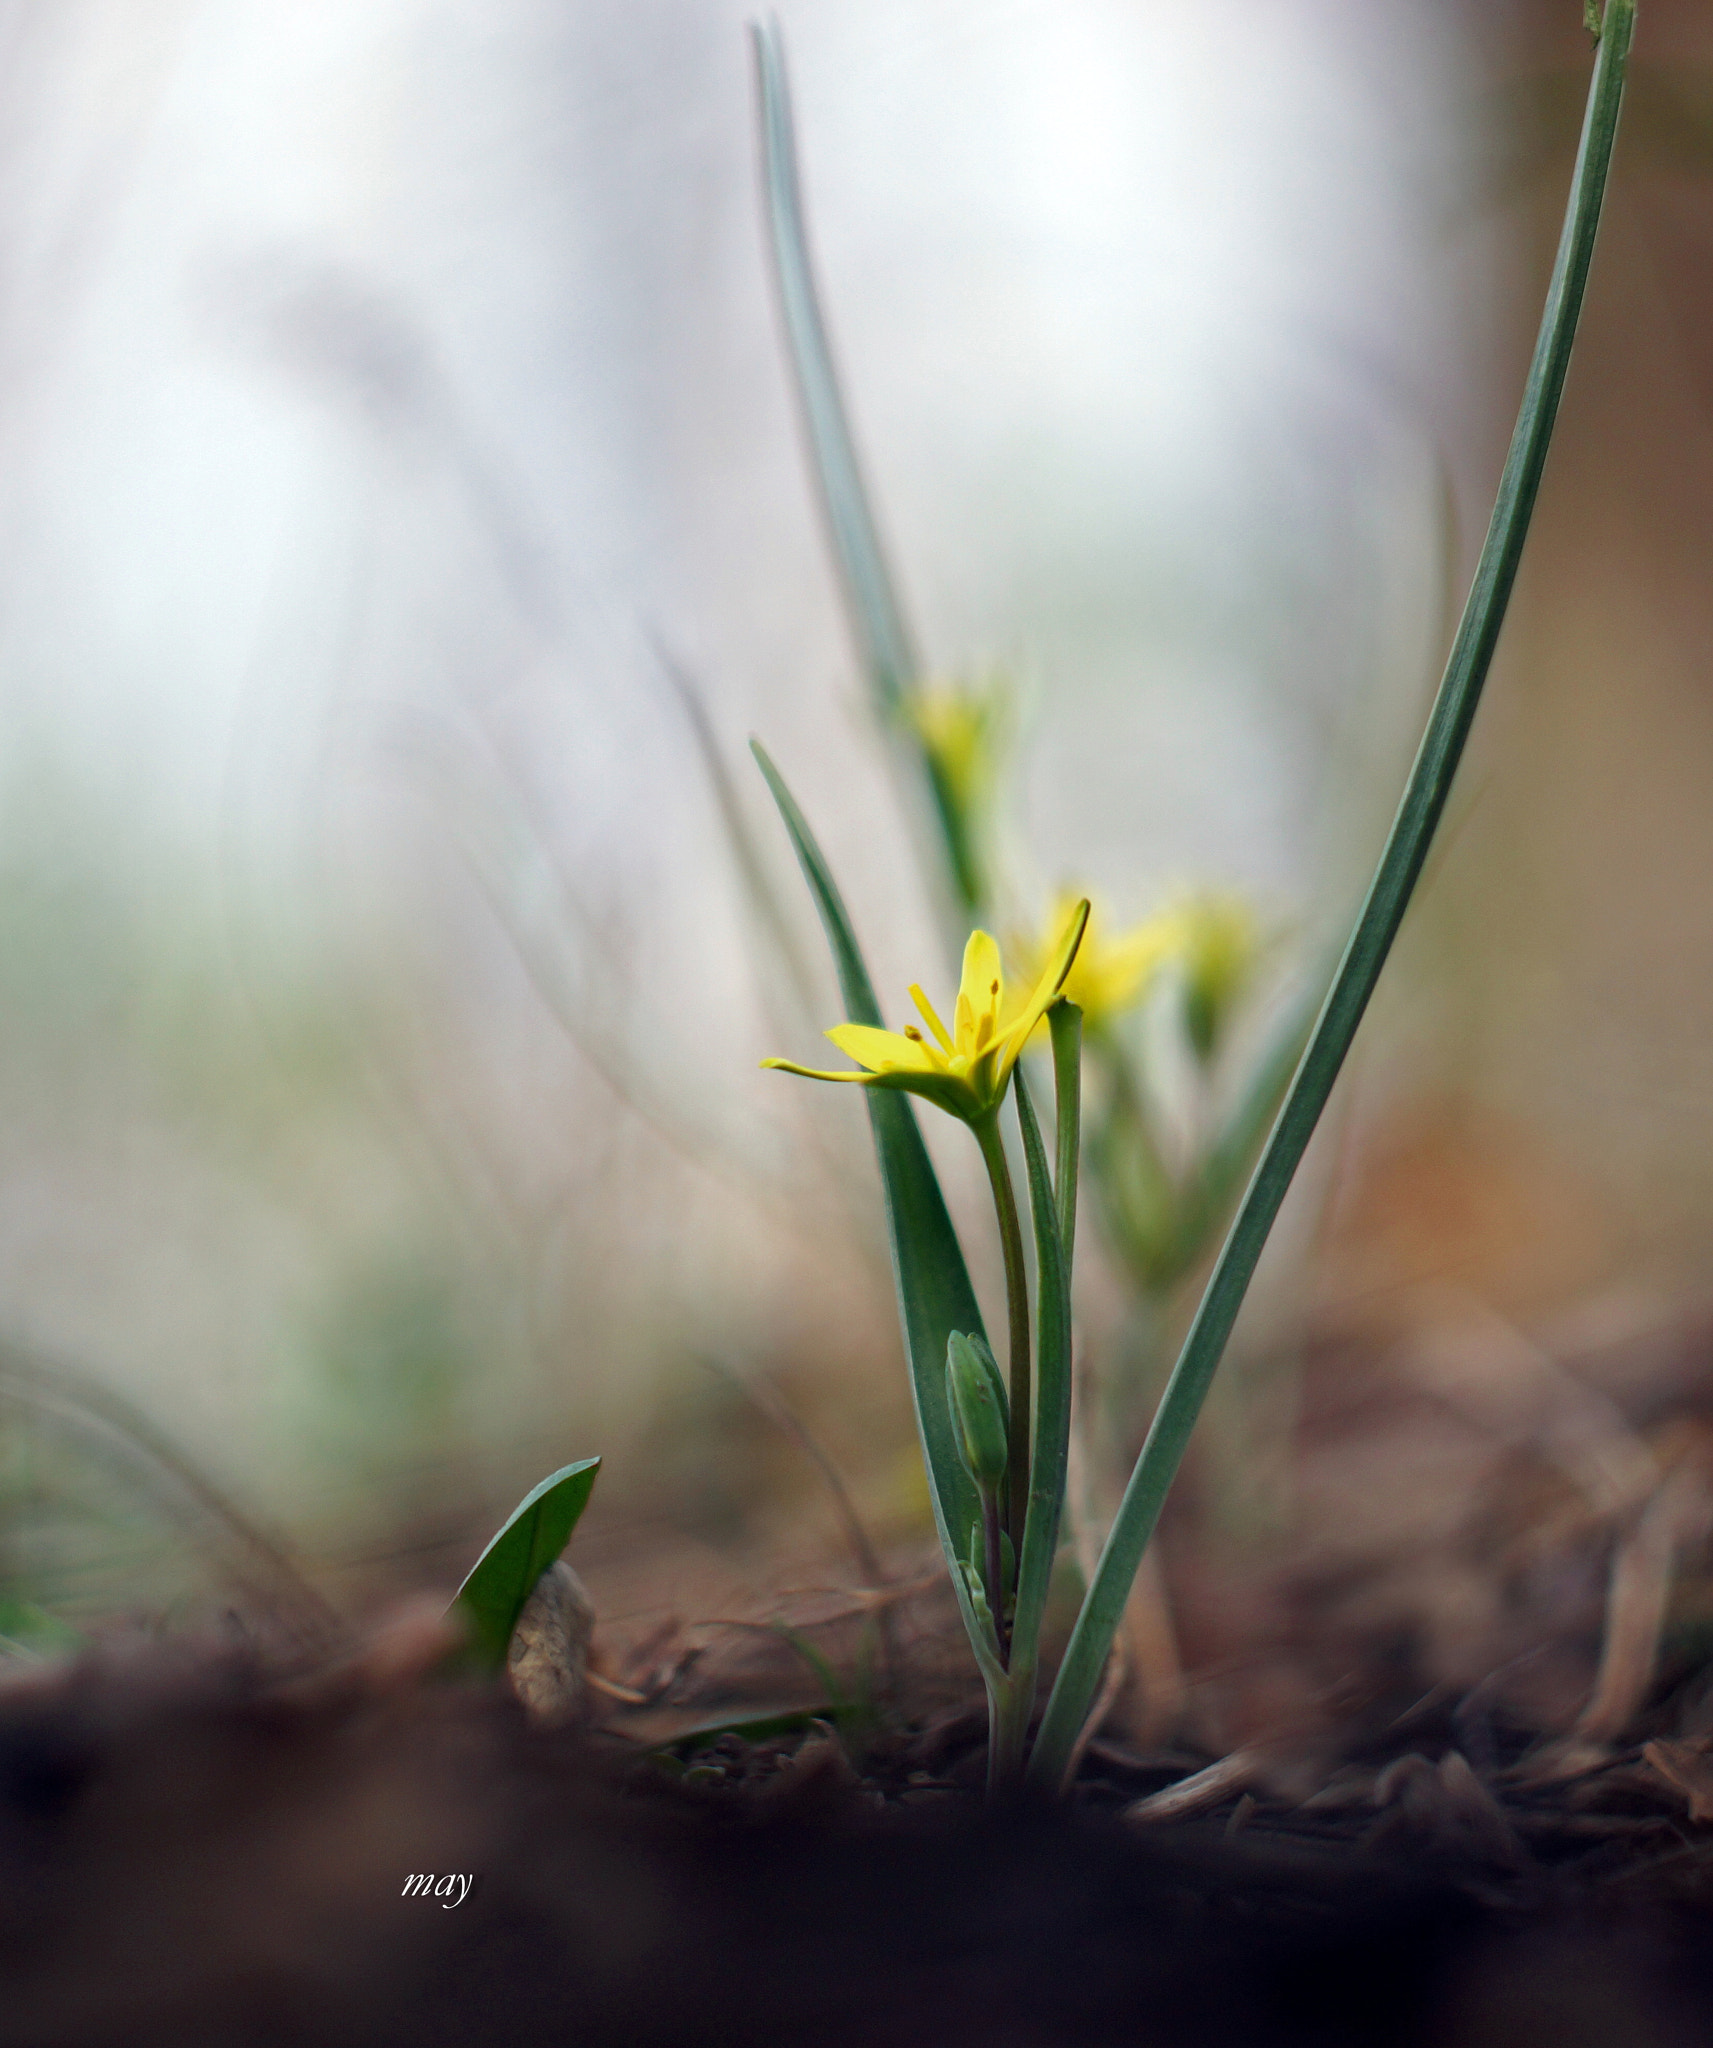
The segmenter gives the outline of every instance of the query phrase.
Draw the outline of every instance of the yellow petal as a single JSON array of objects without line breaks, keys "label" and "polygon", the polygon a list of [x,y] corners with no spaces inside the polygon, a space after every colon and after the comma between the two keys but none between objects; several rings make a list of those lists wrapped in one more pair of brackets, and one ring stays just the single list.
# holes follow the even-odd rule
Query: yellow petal
[{"label": "yellow petal", "polygon": [[1003,974],[999,944],[989,933],[975,929],[967,942],[963,959],[956,1018],[958,1052],[970,1055],[980,1051],[993,1039],[1003,998]]},{"label": "yellow petal", "polygon": [[999,1070],[1001,1080],[1006,1076],[1028,1037],[1060,992],[1069,973],[1088,922],[1090,904],[1086,897],[1077,904],[1061,935],[1046,969],[1022,1012],[1006,1033],[1006,1051]]},{"label": "yellow petal", "polygon": [[810,1069],[797,1063],[780,1058],[770,1057],[759,1063],[762,1068],[783,1071],[804,1077],[834,1082],[846,1082],[865,1083],[874,1079],[872,1075],[861,1071],[845,1070],[835,1071]]},{"label": "yellow petal", "polygon": [[1066,992],[1086,1010],[1104,1016],[1124,1008],[1140,996],[1158,969],[1181,944],[1181,921],[1175,912],[1156,916],[1116,938],[1102,941],[1095,934],[1086,939],[1067,982]]},{"label": "yellow petal", "polygon": [[921,1039],[858,1024],[847,1023],[831,1028],[825,1035],[839,1048],[872,1072],[939,1073],[944,1064]]}]

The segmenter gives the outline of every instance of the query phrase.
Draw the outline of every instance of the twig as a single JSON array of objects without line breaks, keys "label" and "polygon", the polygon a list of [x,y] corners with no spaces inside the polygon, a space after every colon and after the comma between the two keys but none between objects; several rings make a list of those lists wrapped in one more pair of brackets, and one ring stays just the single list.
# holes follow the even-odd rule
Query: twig
[{"label": "twig", "polygon": [[1256,1778],[1261,1762],[1254,1752],[1240,1749],[1200,1771],[1123,1809],[1122,1818],[1133,1823],[1152,1824],[1187,1817],[1219,1804],[1232,1793],[1245,1789]]}]

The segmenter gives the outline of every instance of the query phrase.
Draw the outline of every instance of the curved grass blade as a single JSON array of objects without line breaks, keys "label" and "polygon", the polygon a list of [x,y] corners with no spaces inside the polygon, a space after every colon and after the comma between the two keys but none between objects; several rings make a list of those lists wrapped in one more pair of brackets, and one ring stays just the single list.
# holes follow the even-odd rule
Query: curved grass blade
[{"label": "curved grass blade", "polygon": [[525,1496],[483,1552],[458,1591],[452,1606],[462,1610],[470,1629],[470,1656],[480,1666],[495,1672],[504,1666],[511,1638],[519,1616],[541,1576],[561,1556],[590,1497],[601,1460],[597,1457],[574,1462],[551,1474]]},{"label": "curved grass blade", "polygon": [[834,363],[810,257],[797,160],[789,85],[778,23],[773,19],[752,25],[769,239],[788,347],[822,503],[848,607],[871,688],[882,710],[890,714],[917,676],[918,666],[871,508]]},{"label": "curved grass blade", "polygon": [[[910,1104],[900,1093],[864,1088],[884,1191],[887,1227],[911,1381],[936,1523],[972,1643],[981,1640],[957,1560],[980,1516],[980,1500],[957,1455],[946,1389],[946,1352],[949,1333],[985,1334],[959,1242]],[[881,1027],[882,1016],[846,910],[821,851],[782,778],[759,743],[752,741],[752,751],[773,795],[818,908],[839,977],[848,1020]]]},{"label": "curved grass blade", "polygon": [[1355,1034],[1403,917],[1446,801],[1496,645],[1539,486],[1573,343],[1606,187],[1635,15],[1634,0],[1608,0],[1565,222],[1513,440],[1465,611],[1429,721],[1372,883],[1292,1084],[1226,1240],[1127,1489],[1065,1653],[1029,1766],[1030,1781],[1047,1790],[1059,1787],[1095,1692],[1131,1584],[1174,1477],[1268,1234]]}]

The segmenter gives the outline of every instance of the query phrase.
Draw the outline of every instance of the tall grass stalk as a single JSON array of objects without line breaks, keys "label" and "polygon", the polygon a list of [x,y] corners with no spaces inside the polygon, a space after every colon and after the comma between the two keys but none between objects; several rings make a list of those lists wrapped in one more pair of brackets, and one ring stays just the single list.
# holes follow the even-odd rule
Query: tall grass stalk
[{"label": "tall grass stalk", "polygon": [[918,663],[865,485],[809,254],[790,95],[778,22],[772,18],[750,26],[760,108],[763,185],[775,279],[804,423],[814,455],[814,469],[850,616],[873,694],[883,713],[895,712],[902,693],[917,681]]},{"label": "tall grass stalk", "polygon": [[1264,1244],[1353,1040],[1419,878],[1480,699],[1521,557],[1567,372],[1607,184],[1636,12],[1634,0],[1608,0],[1566,216],[1517,423],[1474,580],[1426,730],[1376,872],[1284,1103],[1241,1202],[1123,1498],[1068,1644],[1028,1766],[1028,1782],[1049,1791],[1062,1784],[1099,1682],[1127,1597],[1236,1319]]}]

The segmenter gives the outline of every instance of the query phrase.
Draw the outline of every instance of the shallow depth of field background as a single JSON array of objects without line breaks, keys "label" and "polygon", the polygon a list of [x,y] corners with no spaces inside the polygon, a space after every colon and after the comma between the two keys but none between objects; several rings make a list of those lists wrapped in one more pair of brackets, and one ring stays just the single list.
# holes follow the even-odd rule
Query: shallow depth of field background
[{"label": "shallow depth of field background", "polygon": [[[799,899],[743,744],[762,733],[834,857],[884,996],[948,975],[856,675],[799,442],[759,229],[744,12],[719,0],[8,4],[0,24],[0,1555],[7,1598],[69,1621],[193,1612],[222,1586],[221,1537],[132,1438],[139,1421],[345,1604],[459,1576],[490,1522],[548,1467],[599,1450],[609,1461],[581,1545],[640,1604],[651,1557],[774,1555],[793,1513],[805,1557],[832,1541],[813,1475],[736,1383],[761,1374],[813,1422],[881,1534],[906,1540],[923,1515],[860,1103],[755,1070],[782,1042],[706,772],[670,674],[691,677],[787,895]],[[821,280],[895,562],[933,666],[1014,674],[1026,711],[1011,826],[1023,876],[1092,885],[1126,918],[1188,881],[1245,888],[1313,954],[1349,915],[1401,779],[1496,479],[1563,197],[1587,59],[1572,0],[1462,9],[1436,0],[787,4],[782,5]],[[1690,0],[1646,0],[1627,139],[1535,538],[1454,811],[1346,1093],[1239,1347],[1257,1357],[1324,1317],[1504,1327],[1525,1347],[1573,1325],[1618,1348],[1698,1316],[1713,1233],[1713,655],[1712,28]],[[953,1130],[933,1136],[987,1298],[997,1278],[973,1164]],[[1269,1511],[1298,1528],[1315,1501],[1285,1473]],[[1091,1247],[1087,1315],[1111,1310]]]}]

